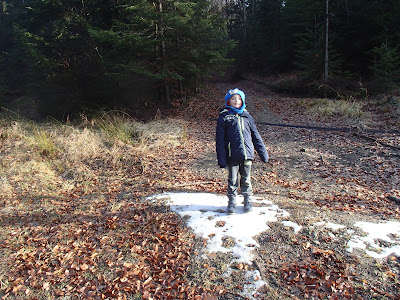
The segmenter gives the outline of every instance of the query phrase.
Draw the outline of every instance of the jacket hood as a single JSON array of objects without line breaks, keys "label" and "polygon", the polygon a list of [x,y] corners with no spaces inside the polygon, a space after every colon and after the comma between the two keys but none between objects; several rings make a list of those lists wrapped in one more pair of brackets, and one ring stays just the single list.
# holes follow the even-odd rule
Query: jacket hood
[{"label": "jacket hood", "polygon": [[[244,92],[237,88],[227,91],[229,92],[225,95],[225,107],[232,111],[239,114],[243,113],[243,112],[246,107],[245,100],[245,96]],[[236,94],[237,94],[241,97],[242,101],[243,102],[241,107],[238,109],[228,105],[228,101],[232,98],[231,97]]]}]

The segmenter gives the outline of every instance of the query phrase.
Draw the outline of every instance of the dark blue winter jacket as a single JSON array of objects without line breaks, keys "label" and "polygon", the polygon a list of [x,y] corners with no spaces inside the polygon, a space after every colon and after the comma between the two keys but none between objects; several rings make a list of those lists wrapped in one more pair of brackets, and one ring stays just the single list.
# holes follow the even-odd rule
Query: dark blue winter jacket
[{"label": "dark blue winter jacket", "polygon": [[257,151],[262,161],[267,163],[269,156],[262,139],[256,127],[253,117],[245,109],[241,114],[237,114],[228,109],[224,109],[220,114],[217,121],[216,134],[216,148],[218,161],[218,165],[223,168],[230,164],[246,160],[254,160],[254,149]]}]

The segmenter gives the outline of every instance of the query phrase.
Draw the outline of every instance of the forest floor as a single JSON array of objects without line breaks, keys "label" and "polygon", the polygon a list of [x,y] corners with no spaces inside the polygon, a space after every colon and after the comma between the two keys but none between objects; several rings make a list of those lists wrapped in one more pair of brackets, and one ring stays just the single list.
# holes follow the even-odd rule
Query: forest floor
[{"label": "forest floor", "polygon": [[[263,279],[267,284],[259,297],[263,299],[299,298],[324,299],[332,298],[373,299],[397,299],[400,295],[400,257],[394,254],[379,259],[368,256],[364,250],[359,249],[349,252],[346,246],[351,237],[350,231],[361,233],[360,229],[354,224],[361,222],[381,223],[385,221],[400,221],[400,205],[388,198],[400,199],[400,134],[366,132],[367,127],[383,130],[398,129],[398,106],[388,105],[384,108],[376,104],[366,108],[369,113],[368,120],[363,118],[356,120],[337,115],[329,116],[313,115],[304,108],[308,105],[299,105],[300,100],[275,94],[258,81],[244,80],[234,83],[216,83],[209,86],[204,100],[188,107],[191,120],[189,134],[203,144],[196,159],[189,161],[188,169],[202,177],[201,182],[186,183],[196,190],[225,193],[227,171],[218,168],[215,155],[215,120],[218,116],[218,109],[223,103],[224,93],[235,86],[245,91],[247,108],[254,117],[271,158],[267,165],[256,159],[253,165],[252,181],[256,197],[269,200],[290,214],[285,220],[299,225],[302,229],[297,232],[279,222],[268,223],[270,229],[256,237],[260,247],[256,249],[255,262],[250,268],[258,268]],[[241,292],[243,285],[238,283],[239,273],[247,271],[238,269],[235,277],[221,278],[215,275],[226,257],[219,255],[214,255],[206,261],[194,259],[192,270],[195,282],[217,286],[222,283],[229,292],[219,299],[240,299],[245,298]],[[339,128],[352,128],[352,132],[317,130],[300,126]],[[346,229],[339,231],[325,226],[315,226],[318,222],[344,225]],[[265,124],[296,124],[301,128],[292,128]],[[397,119],[388,117],[391,112],[397,113]],[[398,233],[394,238],[398,247],[400,239]],[[385,243],[383,233],[379,243]],[[302,103],[314,101],[302,99]]]},{"label": "forest floor", "polygon": [[[24,123],[20,120],[4,121],[0,130],[0,248],[0,296],[4,299],[84,298],[103,299],[245,299],[253,297],[243,294],[245,271],[256,268],[266,285],[253,296],[258,299],[396,299],[400,297],[400,258],[395,253],[379,258],[371,257],[366,250],[355,248],[351,253],[346,247],[353,234],[365,235],[357,225],[361,221],[375,223],[400,220],[400,205],[396,202],[400,197],[400,135],[395,133],[375,133],[365,129],[399,130],[399,104],[389,102],[384,98],[364,100],[368,105],[362,107],[367,114],[354,117],[313,113],[309,110],[317,105],[314,99],[300,99],[274,94],[263,82],[280,79],[262,79],[209,83],[199,96],[183,103],[176,103],[167,111],[157,111],[156,120],[145,129],[149,134],[135,144],[114,142],[85,117],[79,126]],[[269,229],[255,237],[259,245],[254,251],[253,265],[237,265],[228,278],[223,269],[232,258],[229,254],[218,253],[202,256],[208,241],[199,237],[185,225],[188,220],[175,213],[163,202],[148,202],[148,198],[164,192],[225,194],[227,170],[218,168],[215,151],[215,125],[225,93],[234,86],[244,90],[248,109],[253,116],[270,155],[270,160],[266,165],[256,159],[253,165],[252,180],[255,197],[271,201],[289,214],[277,222],[268,222]],[[384,236],[374,242],[384,247],[399,246],[399,234],[392,234],[390,243]],[[352,128],[350,132],[309,129],[300,126]],[[282,224],[283,220],[302,226],[299,232]],[[323,224],[341,224],[346,229],[334,229]],[[293,124],[299,127],[275,126],[277,124]]]}]

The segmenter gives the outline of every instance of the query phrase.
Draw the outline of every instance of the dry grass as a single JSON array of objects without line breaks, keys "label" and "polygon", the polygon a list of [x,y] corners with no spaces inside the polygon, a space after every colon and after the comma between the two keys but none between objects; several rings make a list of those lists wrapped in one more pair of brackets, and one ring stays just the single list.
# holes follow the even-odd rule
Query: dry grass
[{"label": "dry grass", "polygon": [[186,142],[187,138],[185,121],[175,120],[160,120],[149,123],[139,123],[123,115],[108,116],[88,121],[87,119],[75,126],[57,123],[45,124],[37,124],[20,118],[16,120],[12,118],[2,118],[0,168],[1,172],[0,181],[0,197],[9,197],[13,195],[30,195],[34,194],[51,195],[69,190],[95,176],[101,168],[104,172],[108,169],[123,168],[140,160],[142,156],[150,154],[153,149],[172,149]]},{"label": "dry grass", "polygon": [[365,110],[366,103],[347,100],[316,99],[312,100],[309,99],[305,100],[300,100],[298,105],[305,107],[308,113],[314,117],[326,119],[333,118],[344,121],[347,123],[351,123],[365,127],[370,125],[373,123],[371,114]]},{"label": "dry grass", "polygon": [[150,150],[154,148],[164,147],[169,148],[173,148],[181,145],[185,143],[188,139],[187,132],[187,125],[185,121],[181,120],[169,119],[159,120],[151,122],[147,124],[139,124],[138,127],[140,131],[140,142],[141,146]]},{"label": "dry grass", "polygon": [[47,131],[45,128],[42,128],[38,127],[30,138],[31,138],[31,142],[34,147],[35,145],[40,154],[51,157],[55,155],[57,151],[55,144],[53,140],[52,133]]},{"label": "dry grass", "polygon": [[64,158],[70,162],[78,163],[83,161],[88,160],[105,157],[107,150],[105,146],[104,147],[104,142],[101,138],[98,133],[91,130],[87,128],[81,129],[70,127],[63,134],[59,134],[56,138],[56,142],[64,154]]},{"label": "dry grass", "polygon": [[[0,244],[6,245],[0,253],[0,298],[3,290],[12,284],[8,281],[9,259],[15,255],[30,256],[34,257],[39,250],[26,244],[27,234],[38,231],[43,238],[51,242],[55,239],[46,236],[53,226],[64,228],[59,233],[61,244],[69,242],[70,235],[80,236],[81,224],[91,223],[102,217],[102,211],[112,215],[119,215],[128,208],[130,199],[121,202],[112,192],[125,184],[129,184],[129,189],[135,189],[133,178],[142,176],[146,157],[153,157],[156,149],[161,153],[167,153],[187,141],[186,126],[185,121],[169,120],[158,120],[147,124],[137,122],[122,114],[109,114],[105,116],[90,120],[83,118],[81,123],[75,125],[52,122],[39,124],[13,115],[0,118]],[[120,257],[118,253],[110,253],[105,249],[99,249],[98,259],[104,262],[104,270],[100,271],[104,275],[109,267],[106,262],[115,260],[119,262],[135,263],[135,258],[129,255]],[[43,299],[51,297],[43,285],[43,290],[29,296]],[[24,289],[16,292],[14,300],[34,289]],[[119,232],[117,227],[112,234],[116,236],[127,236],[127,232]],[[53,246],[49,244],[44,251],[47,255],[51,255]],[[116,276],[114,270],[110,277]]]},{"label": "dry grass", "polygon": [[320,99],[316,99],[307,101],[303,100],[299,101],[300,105],[306,107],[309,112],[314,115],[330,116],[334,115],[349,118],[363,118],[368,117],[368,113],[363,110],[365,103],[343,100]]}]

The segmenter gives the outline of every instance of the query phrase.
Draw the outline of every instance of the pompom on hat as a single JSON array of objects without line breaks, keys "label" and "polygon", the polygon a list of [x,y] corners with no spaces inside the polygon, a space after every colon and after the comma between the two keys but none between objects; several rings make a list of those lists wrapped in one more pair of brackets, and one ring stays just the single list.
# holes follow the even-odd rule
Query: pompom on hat
[{"label": "pompom on hat", "polygon": [[[245,96],[244,92],[237,88],[227,91],[229,92],[225,95],[225,104],[227,108],[235,112],[236,113],[241,114],[244,110],[246,106],[245,103]],[[237,109],[227,104],[233,95],[237,94],[241,97],[243,103],[241,108]]]}]

